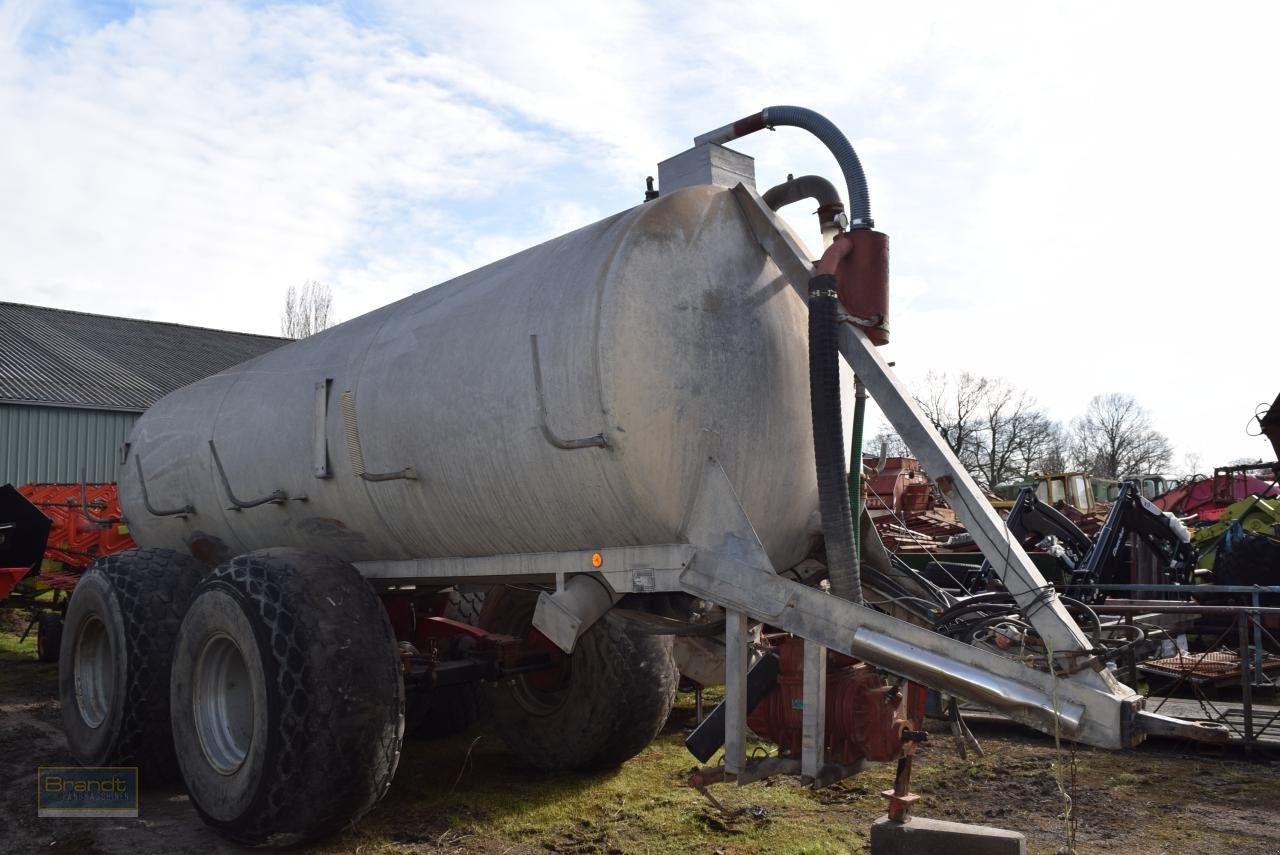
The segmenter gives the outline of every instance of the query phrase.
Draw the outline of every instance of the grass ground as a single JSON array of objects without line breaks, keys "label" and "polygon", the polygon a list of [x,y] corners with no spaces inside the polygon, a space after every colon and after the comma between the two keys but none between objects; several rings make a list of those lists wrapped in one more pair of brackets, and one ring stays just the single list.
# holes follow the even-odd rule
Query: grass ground
[{"label": "grass ground", "polygon": [[[429,829],[439,842],[466,841],[499,851],[530,848],[573,853],[620,852],[676,853],[716,852],[838,853],[857,848],[866,834],[849,823],[831,823],[832,804],[787,780],[740,789],[718,786],[717,797],[730,811],[726,815],[686,783],[696,761],[682,748],[686,727],[693,724],[692,698],[684,695],[663,734],[649,748],[617,771],[597,774],[534,774],[485,729],[453,739],[408,742],[397,784],[384,809],[399,821]],[[397,834],[375,826],[351,836],[363,852],[399,852]],[[873,813],[882,801],[873,787],[884,783],[883,773],[842,791],[841,798],[860,802]]]},{"label": "grass ground", "polygon": [[[599,774],[541,774],[520,763],[484,726],[451,739],[408,740],[397,777],[387,798],[355,827],[311,851],[395,855],[426,853],[645,853],[652,855],[768,853],[819,855],[866,852],[869,824],[885,810],[879,791],[891,785],[892,767],[877,767],[826,790],[811,791],[786,778],[739,788],[720,784],[712,790],[729,811],[723,813],[686,784],[694,763],[681,744],[693,720],[692,698],[684,694],[660,738],[620,770]],[[1071,786],[1069,752],[1063,755],[1064,786],[1074,794],[1078,852],[1268,854],[1280,853],[1280,761],[1273,757],[1247,758],[1235,751],[1153,743],[1125,753],[1079,748]],[[69,762],[59,728],[55,669],[34,661],[34,640],[18,644],[14,634],[0,632],[0,776],[11,783],[0,801],[0,850],[11,852],[235,852],[202,825],[180,790],[145,790],[138,820],[36,820],[34,814],[35,766]],[[974,726],[987,754],[962,760],[946,729],[935,731],[918,756],[914,779],[921,815],[1011,828],[1028,834],[1030,853],[1056,853],[1066,839],[1052,740],[1020,729]]]},{"label": "grass ground", "polygon": [[[646,751],[613,774],[537,776],[515,759],[484,729],[449,740],[409,741],[393,791],[375,813],[325,851],[373,853],[436,852],[532,852],[685,854],[690,853],[788,853],[810,855],[866,852],[870,822],[885,812],[880,791],[892,786],[892,766],[880,766],[823,791],[812,791],[787,778],[740,788],[722,784],[712,790],[729,812],[720,811],[686,784],[694,764],[681,743],[693,720],[692,698],[683,695],[663,734]],[[1074,753],[1075,783],[1071,783],[1072,752],[1066,747],[1059,765],[1052,739],[1019,729],[978,727],[986,754],[962,759],[947,730],[936,730],[918,756],[914,777],[920,815],[1008,827],[1028,834],[1031,853],[1056,853],[1066,840],[1065,803],[1054,769],[1060,769],[1064,788],[1074,795],[1078,852],[1177,853],[1277,853],[1280,812],[1280,761],[1264,758],[1248,760],[1238,753],[1152,744],[1124,753],[1080,748]]]},{"label": "grass ground", "polygon": [[27,622],[10,619],[5,626],[0,627],[0,700],[34,689],[56,694],[57,663],[42,663],[36,660],[36,629],[32,627],[25,640],[20,640]]}]

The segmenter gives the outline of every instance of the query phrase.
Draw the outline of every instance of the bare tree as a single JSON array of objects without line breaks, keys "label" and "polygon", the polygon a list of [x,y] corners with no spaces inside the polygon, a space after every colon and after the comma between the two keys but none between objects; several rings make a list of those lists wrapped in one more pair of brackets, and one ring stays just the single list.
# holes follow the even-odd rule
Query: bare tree
[{"label": "bare tree", "polygon": [[1061,423],[1046,419],[1042,430],[1028,441],[1024,457],[1028,467],[1022,474],[1023,479],[1029,478],[1034,473],[1055,474],[1065,472],[1068,468],[1070,437]]},{"label": "bare tree", "polygon": [[988,488],[1005,482],[1015,471],[1012,464],[1019,451],[1018,444],[1027,422],[1027,393],[1017,393],[1003,380],[991,380],[979,405],[978,422],[980,433],[974,444],[975,475]]},{"label": "bare tree", "polygon": [[1084,415],[1074,421],[1072,427],[1072,457],[1075,465],[1100,477],[1113,478],[1165,470],[1172,456],[1172,448],[1167,438],[1152,426],[1149,413],[1130,394],[1110,393],[1093,397]]},{"label": "bare tree", "polygon": [[899,434],[888,425],[884,425],[877,434],[864,444],[863,455],[879,455],[883,449],[887,457],[906,457],[911,456],[911,451]]},{"label": "bare tree", "polygon": [[966,468],[972,471],[977,467],[979,432],[979,413],[984,404],[991,381],[965,372],[954,378],[947,374],[929,372],[926,376],[926,393],[915,397],[924,413]]},{"label": "bare tree", "polygon": [[295,339],[301,339],[319,332],[331,326],[332,292],[328,286],[316,281],[308,281],[300,288],[290,285],[286,291],[285,306],[281,316],[281,331],[284,336]]},{"label": "bare tree", "polygon": [[988,488],[1026,479],[1033,473],[1053,468],[1063,444],[1061,426],[1046,415],[1029,393],[1009,386],[1002,381],[991,381],[981,413],[980,434],[981,439],[975,475],[978,481]]},{"label": "bare tree", "polygon": [[1241,466],[1245,465],[1258,464],[1259,468],[1264,468],[1262,458],[1255,456],[1234,458],[1229,461],[1224,465],[1228,467],[1235,466]]},{"label": "bare tree", "polygon": [[1183,480],[1191,480],[1200,474],[1201,462],[1201,455],[1194,452],[1188,452],[1183,454],[1182,463],[1182,473],[1178,476]]},{"label": "bare tree", "polygon": [[1031,472],[1044,467],[1046,458],[1061,456],[1062,428],[1044,413],[1031,395],[1000,380],[963,373],[954,378],[944,374],[929,373],[926,378],[926,392],[916,398],[919,405],[965,467],[982,486],[989,488],[1027,477]]}]

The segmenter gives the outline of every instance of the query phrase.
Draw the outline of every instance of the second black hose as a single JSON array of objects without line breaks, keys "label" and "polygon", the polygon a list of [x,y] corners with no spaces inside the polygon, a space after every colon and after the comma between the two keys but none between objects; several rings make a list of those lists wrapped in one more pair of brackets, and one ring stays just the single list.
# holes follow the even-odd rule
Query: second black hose
[{"label": "second black hose", "polygon": [[841,404],[838,339],[838,303],[836,278],[831,275],[818,275],[811,279],[809,285],[809,357],[811,413],[821,516],[831,588],[836,596],[858,603],[863,602],[861,586],[859,556],[855,543],[847,482]]}]

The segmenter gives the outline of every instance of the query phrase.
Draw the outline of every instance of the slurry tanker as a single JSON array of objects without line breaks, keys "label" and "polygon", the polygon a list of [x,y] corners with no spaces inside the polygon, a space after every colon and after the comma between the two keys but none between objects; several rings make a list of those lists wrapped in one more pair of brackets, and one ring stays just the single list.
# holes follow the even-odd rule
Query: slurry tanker
[{"label": "slurry tanker", "polygon": [[[70,750],[85,765],[139,765],[143,782],[180,778],[201,818],[229,838],[247,844],[290,844],[332,833],[364,815],[389,788],[406,729],[457,730],[485,706],[509,748],[537,769],[600,769],[627,762],[660,732],[680,680],[725,684],[726,700],[688,739],[701,761],[724,754],[700,779],[745,782],[771,774],[797,774],[819,785],[855,773],[867,760],[900,764],[889,814],[906,814],[911,755],[920,737],[924,686],[998,710],[1015,719],[1093,745],[1118,748],[1179,724],[1142,712],[1142,698],[1112,677],[1084,632],[903,389],[877,349],[888,337],[888,243],[872,222],[862,165],[844,135],[824,117],[799,107],[773,107],[696,139],[694,147],[659,164],[659,183],[642,204],[175,391],[144,413],[121,451],[120,503],[138,548],[103,558],[83,576],[69,605],[61,648],[60,693]],[[1019,658],[950,638],[932,626],[956,601],[889,564],[848,485],[840,379],[850,368],[901,434],[984,551],[1026,630]],[[752,160],[724,144],[767,127],[807,130],[830,148],[842,173],[848,207],[830,181],[810,175],[757,194]],[[802,199],[816,204],[825,248],[818,263],[774,209]],[[780,744],[777,758],[746,758],[747,716],[754,731]]]}]

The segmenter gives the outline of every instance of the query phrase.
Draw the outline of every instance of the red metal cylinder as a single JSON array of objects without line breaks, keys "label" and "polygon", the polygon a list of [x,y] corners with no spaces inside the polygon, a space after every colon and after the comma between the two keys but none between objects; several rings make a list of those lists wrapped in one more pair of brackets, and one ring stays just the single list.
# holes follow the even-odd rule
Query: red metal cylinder
[{"label": "red metal cylinder", "polygon": [[[923,711],[923,692],[917,701],[910,691],[903,698],[873,667],[832,650],[828,655],[826,733],[826,761],[851,766],[862,760],[887,762],[915,752],[916,743],[902,740],[902,727],[917,727]],[[793,637],[783,637],[776,640],[779,663],[777,685],[748,716],[748,727],[758,735],[778,744],[782,755],[799,757],[803,738],[803,640]],[[906,718],[918,707],[915,723]]]},{"label": "red metal cylinder", "polygon": [[889,299],[889,247],[887,234],[868,229],[850,231],[845,239],[853,241],[854,250],[842,260],[836,271],[839,299],[846,311],[861,321],[860,325],[874,344],[883,345],[889,341],[888,317]]}]

